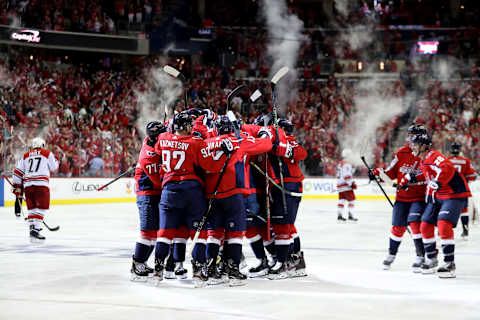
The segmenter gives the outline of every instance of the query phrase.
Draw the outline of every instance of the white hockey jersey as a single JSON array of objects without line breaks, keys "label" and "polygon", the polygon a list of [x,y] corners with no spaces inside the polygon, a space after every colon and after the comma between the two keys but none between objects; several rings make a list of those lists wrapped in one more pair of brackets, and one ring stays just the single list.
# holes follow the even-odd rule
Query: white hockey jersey
[{"label": "white hockey jersey", "polygon": [[353,170],[352,164],[344,160],[341,160],[337,167],[337,175],[336,173],[337,181],[337,191],[340,192],[349,191],[353,190],[352,187],[352,183],[354,182],[353,177]]},{"label": "white hockey jersey", "polygon": [[58,162],[53,153],[45,149],[37,148],[29,151],[24,154],[23,158],[19,160],[13,174],[13,184],[23,184],[24,187],[33,186],[49,186],[50,171],[56,171],[59,166]]}]

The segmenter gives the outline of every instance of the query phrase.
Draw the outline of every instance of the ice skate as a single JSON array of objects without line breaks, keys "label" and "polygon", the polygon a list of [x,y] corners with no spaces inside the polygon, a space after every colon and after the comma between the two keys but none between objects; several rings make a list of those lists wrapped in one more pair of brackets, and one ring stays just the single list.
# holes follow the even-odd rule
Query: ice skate
[{"label": "ice skate", "polygon": [[413,264],[412,265],[412,271],[415,273],[421,273],[421,267],[425,260],[426,259],[422,256],[417,256]]},{"label": "ice skate", "polygon": [[155,285],[157,285],[163,280],[164,276],[164,262],[163,260],[155,259],[155,264],[153,277],[153,281]]},{"label": "ice skate", "polygon": [[35,226],[34,225],[30,225],[30,242],[33,243],[42,243],[45,241],[45,237],[39,232],[43,229],[41,228],[35,228]]},{"label": "ice skate", "polygon": [[338,215],[337,218],[337,222],[343,223],[341,222],[346,222],[346,220],[342,215]]},{"label": "ice skate", "polygon": [[468,227],[464,226],[463,228],[463,232],[462,232],[461,236],[464,241],[467,241],[468,240],[469,232]]},{"label": "ice skate", "polygon": [[176,279],[175,272],[175,265],[174,263],[172,254],[171,253],[168,257],[165,265],[164,276],[165,279]]},{"label": "ice skate", "polygon": [[358,218],[355,218],[353,215],[349,214],[348,219],[348,221],[357,222],[358,220]]},{"label": "ice skate", "polygon": [[222,279],[222,275],[218,272],[216,261],[211,258],[207,263],[208,285],[215,285],[223,283],[225,281]]},{"label": "ice skate", "polygon": [[455,272],[456,268],[456,266],[454,262],[453,261],[451,262],[447,262],[443,265],[437,269],[437,273],[440,278],[455,278],[456,276]]},{"label": "ice skate", "polygon": [[232,262],[230,262],[228,266],[228,275],[229,283],[228,281],[229,286],[239,286],[246,285],[246,282],[247,276],[241,273],[239,269],[239,265]]},{"label": "ice skate", "polygon": [[207,285],[208,277],[206,265],[203,264],[195,260],[191,260],[192,266],[192,279],[194,283],[194,287],[197,288],[204,287]]},{"label": "ice skate", "polygon": [[383,269],[386,270],[390,270],[391,266],[391,265],[394,261],[396,256],[391,254],[389,254],[383,262]]},{"label": "ice skate", "polygon": [[291,260],[293,268],[289,270],[291,278],[292,277],[302,277],[307,276],[306,271],[306,265],[305,263],[303,251],[300,251],[300,252],[296,254],[292,254],[292,260]]},{"label": "ice skate", "polygon": [[175,272],[175,277],[178,279],[186,279],[187,277],[188,270],[183,267],[183,262],[176,262],[175,265],[175,269],[174,274]]},{"label": "ice skate", "polygon": [[286,262],[284,263],[277,261],[276,265],[271,269],[270,270],[267,276],[269,280],[275,280],[284,279],[288,278],[288,267]]},{"label": "ice skate", "polygon": [[437,258],[429,259],[427,258],[421,267],[421,273],[424,274],[432,274],[436,272],[436,267],[438,266],[438,262]]},{"label": "ice skate", "polygon": [[134,282],[145,282],[149,279],[148,278],[151,273],[149,271],[153,269],[149,268],[148,268],[145,262],[138,262],[132,257],[131,275],[130,280]]},{"label": "ice skate", "polygon": [[259,260],[259,264],[255,267],[250,268],[248,271],[248,276],[251,278],[261,277],[267,275],[269,270],[268,261],[266,257],[262,258],[264,259]]}]

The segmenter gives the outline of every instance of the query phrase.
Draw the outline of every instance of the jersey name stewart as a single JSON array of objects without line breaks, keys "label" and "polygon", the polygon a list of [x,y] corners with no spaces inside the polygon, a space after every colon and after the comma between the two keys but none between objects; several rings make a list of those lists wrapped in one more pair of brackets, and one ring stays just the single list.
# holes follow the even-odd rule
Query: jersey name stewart
[{"label": "jersey name stewart", "polygon": [[[411,177],[422,173],[420,168],[422,161],[419,157],[415,157],[412,153],[412,151],[408,144],[399,149],[394,156],[388,168],[384,172],[390,179],[400,181],[406,174],[410,174]],[[426,189],[426,184],[418,183],[420,184],[409,186],[407,190],[397,188],[396,197],[397,201],[407,202],[424,201]]]},{"label": "jersey name stewart", "polygon": [[476,172],[471,165],[471,161],[468,158],[460,156],[451,156],[449,159],[452,163],[455,169],[464,176],[467,181],[471,181],[476,180],[477,176]]},{"label": "jersey name stewart", "polygon": [[146,195],[160,195],[162,188],[162,181],[160,173],[161,166],[160,161],[160,157],[155,151],[154,147],[147,145],[148,137],[146,137],[143,142],[142,148],[140,152],[139,158],[135,170],[135,174],[136,188],[137,196]]},{"label": "jersey name stewart", "polygon": [[[432,150],[426,155],[421,168],[423,174],[423,178],[429,181],[434,180],[440,182],[440,188],[435,193],[435,197],[439,199],[447,199],[471,197],[471,193],[468,185],[464,177],[459,173],[455,169],[451,161],[445,156],[436,150]],[[427,188],[427,194],[430,195],[435,191],[430,188]]]},{"label": "jersey name stewart", "polygon": [[29,151],[24,154],[23,158],[19,160],[13,174],[13,184],[23,184],[24,187],[33,186],[49,186],[50,171],[57,171],[59,164],[53,153],[45,149],[36,148]]}]

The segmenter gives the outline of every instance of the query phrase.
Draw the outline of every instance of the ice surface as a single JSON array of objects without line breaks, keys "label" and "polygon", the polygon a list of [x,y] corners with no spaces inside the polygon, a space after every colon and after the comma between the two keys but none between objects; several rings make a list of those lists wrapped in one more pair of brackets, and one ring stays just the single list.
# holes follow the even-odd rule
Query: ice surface
[{"label": "ice surface", "polygon": [[[336,202],[331,200],[304,200],[301,205],[297,225],[306,259],[308,277],[275,281],[265,280],[250,280],[246,286],[232,288],[221,286],[193,290],[190,281],[165,280],[157,287],[143,283],[129,282],[131,257],[138,232],[137,211],[134,203],[121,204],[53,206],[46,219],[49,224],[62,226],[58,232],[42,231],[48,240],[42,245],[29,244],[26,222],[14,219],[13,208],[0,208],[0,319],[113,319],[117,320],[142,318],[171,319],[369,319],[450,319],[480,319],[480,226],[472,226],[470,240],[456,239],[457,279],[440,279],[434,275],[413,274],[409,268],[414,259],[414,247],[410,236],[406,233],[397,258],[390,271],[383,271],[380,264],[386,255],[391,217],[389,205],[385,201],[358,202],[357,209],[358,223],[339,224],[336,220]],[[251,249],[245,245],[244,251],[250,264],[255,263]],[[191,270],[190,263],[185,264]]]}]

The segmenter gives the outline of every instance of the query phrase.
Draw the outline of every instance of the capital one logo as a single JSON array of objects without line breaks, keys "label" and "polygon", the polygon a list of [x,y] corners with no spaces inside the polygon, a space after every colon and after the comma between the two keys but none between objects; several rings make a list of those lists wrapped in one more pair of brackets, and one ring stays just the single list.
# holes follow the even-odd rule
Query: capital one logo
[{"label": "capital one logo", "polygon": [[40,41],[40,35],[39,37],[40,32],[35,30],[24,29],[17,32],[13,32],[11,35],[11,39],[16,40],[30,42],[39,43]]}]

